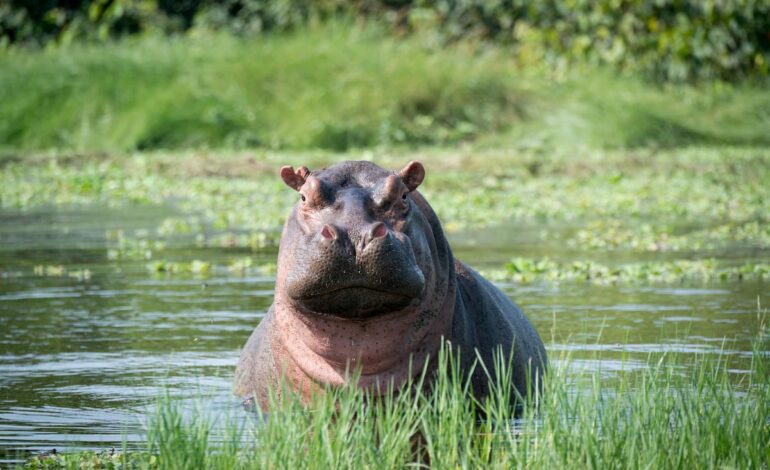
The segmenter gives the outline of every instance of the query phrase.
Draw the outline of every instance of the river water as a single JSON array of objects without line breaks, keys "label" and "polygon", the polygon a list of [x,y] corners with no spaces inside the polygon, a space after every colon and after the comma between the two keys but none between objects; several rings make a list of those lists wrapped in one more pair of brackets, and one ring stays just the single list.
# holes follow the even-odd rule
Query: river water
[{"label": "river water", "polygon": [[[269,275],[244,275],[221,268],[234,259],[251,255],[258,263],[274,261],[275,253],[253,254],[244,249],[200,248],[187,239],[164,249],[163,258],[182,261],[196,259],[211,262],[214,267],[207,275],[153,273],[145,260],[115,260],[108,257],[106,232],[120,229],[137,233],[153,230],[170,209],[154,207],[115,210],[101,208],[43,209],[30,212],[0,212],[0,460],[8,461],[26,453],[53,449],[100,449],[141,442],[143,418],[162,392],[183,400],[210,395],[212,406],[235,410],[240,405],[230,394],[233,373],[239,350],[272,301],[274,279]],[[525,311],[548,345],[552,358],[566,351],[574,356],[573,366],[599,370],[609,381],[619,370],[646,367],[648,354],[668,350],[686,354],[715,354],[721,351],[731,356],[750,357],[750,342],[757,329],[758,302],[767,305],[770,289],[763,283],[736,282],[711,284],[643,285],[598,286],[584,283],[500,285]],[[496,267],[512,256],[533,256],[531,250],[545,251],[528,235],[538,232],[538,227],[523,227],[519,230],[478,231],[450,237],[455,255],[477,268]],[[558,260],[557,245],[546,248]]]}]

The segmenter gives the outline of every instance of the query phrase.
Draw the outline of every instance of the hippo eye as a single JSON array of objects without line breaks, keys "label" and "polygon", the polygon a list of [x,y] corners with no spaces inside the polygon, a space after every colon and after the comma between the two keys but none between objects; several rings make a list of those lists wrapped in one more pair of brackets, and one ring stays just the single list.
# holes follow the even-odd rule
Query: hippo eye
[{"label": "hippo eye", "polygon": [[306,201],[306,197],[303,195],[301,195],[301,201],[304,202]]},{"label": "hippo eye", "polygon": [[405,193],[402,195],[402,199],[405,200],[407,199],[407,193]]}]

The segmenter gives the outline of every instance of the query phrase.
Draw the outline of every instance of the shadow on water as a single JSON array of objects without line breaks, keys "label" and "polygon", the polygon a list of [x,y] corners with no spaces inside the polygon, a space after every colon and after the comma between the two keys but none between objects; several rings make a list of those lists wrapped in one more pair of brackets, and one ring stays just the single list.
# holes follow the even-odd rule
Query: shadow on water
[{"label": "shadow on water", "polygon": [[[109,259],[106,230],[149,232],[171,213],[165,208],[141,207],[117,212],[106,208],[80,208],[19,213],[0,212],[0,454],[67,448],[102,449],[123,444],[136,445],[142,440],[142,421],[161,393],[167,390],[174,399],[191,400],[202,395],[211,396],[212,406],[227,410],[239,405],[230,395],[232,376],[240,348],[272,302],[273,277],[214,269],[204,275],[151,273],[144,259]],[[666,350],[687,354],[715,354],[721,351],[737,357],[750,357],[750,342],[756,327],[757,299],[767,295],[766,285],[755,283],[599,286],[579,283],[500,285],[528,314],[554,355],[567,350],[575,358],[573,366],[598,370],[609,381],[622,369],[645,368],[648,355]],[[490,231],[454,236],[452,241],[456,256],[476,267],[498,266],[513,256],[577,256],[553,243],[543,243],[539,237],[544,227],[523,227],[517,230]],[[226,265],[228,261],[246,254],[264,262],[274,262],[275,253],[253,253],[243,249],[198,247],[189,239],[164,248],[163,256],[180,260],[202,260]]]}]

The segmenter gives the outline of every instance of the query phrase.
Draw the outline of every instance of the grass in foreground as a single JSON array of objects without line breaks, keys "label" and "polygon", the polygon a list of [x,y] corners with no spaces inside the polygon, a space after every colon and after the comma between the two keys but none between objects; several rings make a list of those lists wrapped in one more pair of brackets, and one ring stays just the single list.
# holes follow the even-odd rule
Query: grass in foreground
[{"label": "grass in foreground", "polygon": [[[647,369],[621,372],[616,382],[602,381],[600,371],[574,371],[567,356],[554,361],[544,383],[543,396],[530,397],[519,419],[510,405],[505,366],[491,398],[475,404],[452,366],[450,355],[442,353],[433,391],[392,397],[371,403],[362,391],[349,387],[317,397],[307,409],[291,396],[273,404],[268,420],[244,426],[243,421],[202,412],[184,413],[168,400],[162,400],[148,424],[146,452],[68,454],[29,459],[28,468],[88,466],[95,462],[107,468],[397,468],[414,465],[441,468],[765,468],[770,461],[770,379],[767,330],[763,328],[754,348],[749,371],[736,375],[729,357],[699,356],[690,364],[683,364],[673,355],[651,355]],[[486,418],[479,420],[473,407],[479,406]]]}]

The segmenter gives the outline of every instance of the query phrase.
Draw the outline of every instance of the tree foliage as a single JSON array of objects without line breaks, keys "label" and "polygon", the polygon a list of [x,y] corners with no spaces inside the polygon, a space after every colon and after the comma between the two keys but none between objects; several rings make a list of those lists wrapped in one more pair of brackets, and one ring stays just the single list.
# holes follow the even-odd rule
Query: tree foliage
[{"label": "tree foliage", "polygon": [[151,31],[173,34],[195,27],[222,29],[245,35],[287,30],[339,16],[384,22],[397,34],[430,34],[443,43],[471,38],[508,44],[523,58],[559,65],[575,61],[612,65],[625,70],[640,70],[657,79],[665,81],[688,81],[708,79],[732,80],[767,74],[770,66],[770,0],[540,0],[533,2],[521,0],[320,0],[11,0],[0,5],[0,43],[68,43],[78,39],[100,40]]}]

